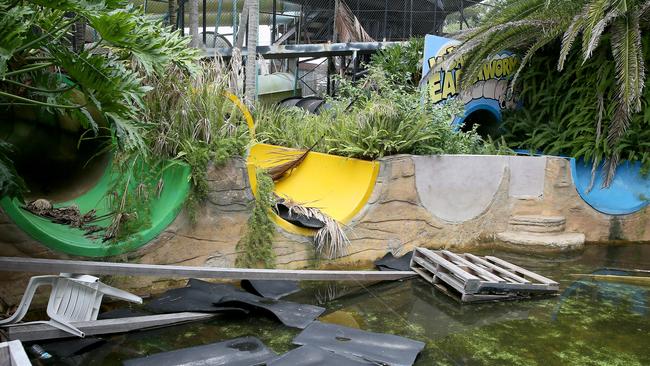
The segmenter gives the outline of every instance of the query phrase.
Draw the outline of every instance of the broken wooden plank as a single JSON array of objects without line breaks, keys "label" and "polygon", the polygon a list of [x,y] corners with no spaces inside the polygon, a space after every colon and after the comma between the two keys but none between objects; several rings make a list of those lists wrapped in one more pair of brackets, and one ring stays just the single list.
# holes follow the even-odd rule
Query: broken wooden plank
[{"label": "broken wooden plank", "polygon": [[371,281],[394,280],[403,279],[417,274],[412,271],[364,271],[310,270],[262,269],[198,267],[171,265],[163,265],[67,260],[47,259],[16,257],[0,257],[0,271],[20,271],[32,273],[79,273],[95,275],[150,276],[168,278],[206,278],[264,280],[310,280],[323,281],[327,280],[348,281]]},{"label": "broken wooden plank", "polygon": [[527,277],[535,280],[547,285],[556,286],[560,286],[557,282],[533,272],[518,266],[496,257],[490,256],[486,256],[485,259],[498,265],[506,268],[517,273],[522,274]]},{"label": "broken wooden plank", "polygon": [[[86,336],[95,335],[127,332],[173,325],[196,321],[205,320],[215,316],[215,314],[209,313],[184,312],[182,313],[176,313],[133,317],[112,319],[104,319],[89,321],[71,322],[72,325],[84,332]],[[35,322],[31,323],[24,323],[5,328],[8,334],[8,338],[12,340],[30,341],[50,339],[74,337],[74,335],[54,327],[46,322]]]},{"label": "broken wooden plank", "polygon": [[502,268],[496,265],[470,253],[465,253],[464,256],[471,261],[478,264],[481,264],[502,275],[501,276],[519,283],[531,283],[528,280]]}]

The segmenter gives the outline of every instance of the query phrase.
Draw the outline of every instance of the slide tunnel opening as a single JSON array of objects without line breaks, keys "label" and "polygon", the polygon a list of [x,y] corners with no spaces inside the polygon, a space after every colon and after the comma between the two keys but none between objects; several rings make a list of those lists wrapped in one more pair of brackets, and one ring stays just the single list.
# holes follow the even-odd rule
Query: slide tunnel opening
[{"label": "slide tunnel opening", "polygon": [[477,132],[481,137],[486,138],[490,137],[494,139],[500,136],[500,120],[494,113],[486,109],[479,109],[470,113],[465,117],[461,131],[465,132],[470,131],[477,125]]},{"label": "slide tunnel opening", "polygon": [[19,120],[3,124],[0,130],[0,138],[10,143],[13,148],[11,156],[18,174],[23,178],[28,190],[25,194],[26,201],[40,198],[44,198],[54,203],[69,201],[82,195],[94,187],[106,172],[110,161],[110,154],[104,149],[110,143],[109,136],[96,135],[91,132],[84,133],[78,125],[68,129],[58,124],[37,123]]}]

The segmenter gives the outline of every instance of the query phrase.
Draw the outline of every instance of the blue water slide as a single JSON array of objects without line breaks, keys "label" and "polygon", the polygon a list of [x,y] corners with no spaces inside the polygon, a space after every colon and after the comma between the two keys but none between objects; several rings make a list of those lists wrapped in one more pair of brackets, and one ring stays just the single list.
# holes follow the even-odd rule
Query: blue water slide
[{"label": "blue water slide", "polygon": [[586,203],[599,212],[612,215],[621,215],[630,214],[638,211],[650,204],[650,177],[641,174],[641,164],[637,162],[633,163],[625,161],[618,166],[614,179],[609,188],[602,188],[603,178],[603,165],[599,166],[596,172],[593,188],[589,191],[592,173],[592,164],[581,159],[571,159],[571,168],[574,184],[579,194]]}]

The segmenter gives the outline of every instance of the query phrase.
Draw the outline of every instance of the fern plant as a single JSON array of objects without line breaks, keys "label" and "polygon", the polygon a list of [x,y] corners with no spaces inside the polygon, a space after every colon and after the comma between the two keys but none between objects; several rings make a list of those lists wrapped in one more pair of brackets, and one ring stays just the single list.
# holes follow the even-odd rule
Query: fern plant
[{"label": "fern plant", "polygon": [[522,71],[541,49],[558,41],[562,43],[557,58],[553,63],[557,65],[557,70],[562,71],[568,66],[567,57],[578,42],[580,58],[572,60],[580,65],[589,61],[601,44],[604,35],[609,35],[609,57],[614,61],[615,73],[599,75],[603,78],[611,78],[615,86],[615,94],[606,103],[612,105],[614,112],[611,122],[603,132],[607,137],[607,147],[611,153],[605,156],[606,171],[605,186],[610,185],[620,158],[617,146],[621,144],[633,114],[642,111],[642,99],[645,82],[645,64],[643,53],[642,28],[648,24],[647,18],[650,14],[650,3],[643,0],[507,0],[503,5],[496,8],[486,16],[485,24],[460,34],[463,42],[448,62],[448,66],[464,57],[463,85],[469,85],[481,72],[484,61],[506,49],[521,52],[522,61],[511,82],[511,88],[515,85]]}]

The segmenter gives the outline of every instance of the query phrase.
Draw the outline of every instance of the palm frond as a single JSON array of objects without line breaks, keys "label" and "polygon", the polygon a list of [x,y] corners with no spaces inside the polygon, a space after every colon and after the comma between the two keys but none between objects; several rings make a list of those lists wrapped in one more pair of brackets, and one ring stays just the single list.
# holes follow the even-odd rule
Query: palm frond
[{"label": "palm frond", "polygon": [[318,208],[309,206],[293,201],[289,198],[283,197],[282,202],[289,210],[289,215],[295,214],[304,216],[308,218],[312,218],[325,224],[322,228],[317,231],[314,237],[314,242],[317,252],[328,259],[335,259],[346,255],[350,242],[346,235],[342,225]]},{"label": "palm frond", "polygon": [[620,158],[613,148],[625,133],[629,125],[631,113],[639,110],[641,106],[641,97],[645,80],[645,69],[640,39],[641,35],[638,14],[634,13],[620,18],[612,25],[612,52],[616,67],[616,87],[615,112],[609,128],[607,141],[613,152],[612,157],[607,160],[605,178],[603,184],[606,188],[610,185],[615,173],[616,167]]}]

